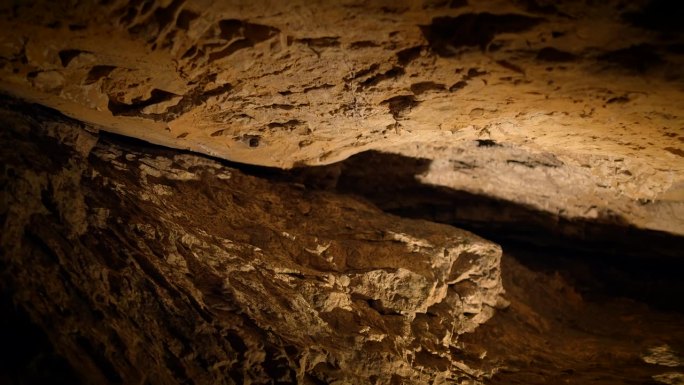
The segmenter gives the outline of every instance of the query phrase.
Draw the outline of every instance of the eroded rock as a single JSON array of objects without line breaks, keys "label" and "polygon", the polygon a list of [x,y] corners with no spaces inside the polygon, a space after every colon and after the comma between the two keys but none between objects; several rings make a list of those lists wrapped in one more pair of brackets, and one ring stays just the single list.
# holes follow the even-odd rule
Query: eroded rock
[{"label": "eroded rock", "polygon": [[124,147],[86,131],[81,124],[40,109],[5,99],[2,111],[3,170],[1,286],[48,335],[54,345],[87,383],[377,383],[476,383],[496,372],[496,366],[463,362],[459,336],[474,330],[505,304],[499,266],[501,251],[497,245],[449,226],[391,216],[358,199],[260,179],[205,157],[150,148],[138,149],[133,142]]},{"label": "eroded rock", "polygon": [[447,162],[461,161],[458,152],[475,141],[493,141],[520,155],[553,157],[563,163],[549,173],[527,170],[523,177],[512,164],[503,165],[509,177],[489,178],[493,165],[478,168],[479,180],[440,169],[426,177],[426,182],[472,191],[476,190],[573,218],[593,218],[613,211],[635,226],[684,234],[683,194],[684,178],[684,132],[682,66],[681,10],[666,1],[608,2],[478,1],[386,1],[366,3],[317,1],[227,3],[193,0],[132,2],[116,1],[68,6],[50,1],[8,3],[0,8],[2,34],[0,45],[0,86],[3,90],[49,106],[108,131],[244,163],[282,167],[328,164],[368,149],[385,150]]}]

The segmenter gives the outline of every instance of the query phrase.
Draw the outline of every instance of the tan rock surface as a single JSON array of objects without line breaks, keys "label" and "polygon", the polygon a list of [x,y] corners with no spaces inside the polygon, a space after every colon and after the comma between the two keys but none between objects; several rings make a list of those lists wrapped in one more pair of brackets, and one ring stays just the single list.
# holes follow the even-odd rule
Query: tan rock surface
[{"label": "tan rock surface", "polygon": [[424,153],[433,160],[424,172],[416,176],[420,182],[512,202],[571,221],[591,221],[632,226],[680,234],[684,234],[684,202],[681,196],[684,186],[679,180],[680,172],[658,170],[641,158],[571,154],[560,151],[530,151],[504,142],[500,143],[489,140],[480,140],[449,146],[434,144],[415,144],[396,149],[403,154],[419,157]]},{"label": "tan rock surface", "polygon": [[[684,234],[684,95],[682,37],[677,8],[664,1],[643,2],[519,1],[236,1],[175,0],[171,1],[116,1],[74,6],[48,1],[5,3],[1,11],[0,77],[3,90],[55,108],[75,118],[98,125],[105,130],[246,163],[284,167],[330,163],[367,149],[380,149],[440,160],[425,182],[491,194],[573,217],[593,218],[603,212],[615,212],[636,226]],[[555,158],[560,166],[550,175],[532,176],[507,166],[508,177],[485,178],[493,171],[491,164],[478,180],[453,172],[443,173],[443,162],[459,162],[460,150],[477,140],[491,140],[516,153]]]}]

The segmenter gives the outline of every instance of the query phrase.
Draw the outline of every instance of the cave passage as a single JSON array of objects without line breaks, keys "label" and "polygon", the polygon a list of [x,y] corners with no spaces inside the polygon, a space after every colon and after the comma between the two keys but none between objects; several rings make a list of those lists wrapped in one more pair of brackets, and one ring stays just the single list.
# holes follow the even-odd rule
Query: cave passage
[{"label": "cave passage", "polygon": [[96,384],[101,385],[291,385],[490,385],[583,384],[684,385],[684,7],[671,0],[428,0],[308,1],[105,0],[95,1],[0,0],[0,385]]}]

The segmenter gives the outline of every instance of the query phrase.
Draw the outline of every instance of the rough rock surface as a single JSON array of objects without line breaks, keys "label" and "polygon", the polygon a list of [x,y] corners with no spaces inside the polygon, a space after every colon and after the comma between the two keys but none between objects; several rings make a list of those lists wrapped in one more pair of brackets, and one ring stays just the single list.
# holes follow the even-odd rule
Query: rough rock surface
[{"label": "rough rock surface", "polygon": [[49,337],[59,354],[67,358],[85,383],[205,384],[238,383],[339,383],[404,384],[476,383],[496,372],[496,364],[481,368],[477,360],[465,364],[459,339],[493,316],[495,308],[505,306],[500,275],[501,248],[474,235],[449,226],[391,216],[358,199],[260,179],[202,156],[148,148],[140,152],[129,142],[125,148],[88,132],[89,127],[37,107],[3,99],[0,119],[3,123],[0,183],[4,186],[0,214],[3,224],[0,247],[0,286]]},{"label": "rough rock surface", "polygon": [[[330,163],[367,149],[382,149],[438,160],[425,182],[495,195],[570,217],[589,218],[619,216],[632,225],[684,234],[684,96],[681,6],[664,0],[623,2],[517,0],[457,1],[256,1],[162,0],[158,1],[107,1],[74,4],[50,1],[3,2],[0,11],[0,83],[3,90],[54,107],[67,114],[113,132],[246,163],[284,167]],[[495,143],[503,146],[485,155],[470,149],[477,143]],[[470,176],[463,172],[463,162],[473,167]]]},{"label": "rough rock surface", "polygon": [[[416,211],[431,209],[434,213],[433,221],[455,223],[458,219],[484,223],[488,221],[527,224],[546,218],[544,227],[572,235],[562,228],[563,224],[576,225],[580,223],[611,225],[619,227],[648,229],[662,232],[664,236],[675,236],[682,232],[684,203],[674,196],[667,199],[664,195],[652,201],[636,197],[650,190],[659,190],[667,183],[647,166],[624,158],[607,161],[598,157],[585,158],[586,163],[578,163],[578,158],[559,157],[551,153],[532,153],[510,146],[487,140],[481,140],[448,147],[438,144],[413,144],[402,149],[403,154],[369,151],[357,154],[341,162],[326,166],[298,168],[284,173],[313,187],[361,194],[383,209],[408,214],[405,210]],[[493,206],[507,206],[506,214]],[[489,201],[493,209],[487,212],[485,201]]]},{"label": "rough rock surface", "polygon": [[[684,374],[684,330],[681,326],[684,322],[681,279],[675,273],[668,277],[679,287],[677,296],[670,289],[662,291],[661,302],[671,304],[679,311],[665,311],[653,302],[634,301],[638,296],[651,290],[665,280],[665,274],[649,278],[649,269],[642,259],[628,279],[616,264],[605,264],[603,268],[587,263],[588,255],[581,263],[582,255],[559,255],[553,252],[531,250],[537,263],[523,265],[518,261],[525,260],[520,250],[509,247],[502,258],[503,282],[511,305],[472,333],[463,338],[465,350],[473,354],[479,351],[487,351],[487,361],[496,363],[499,372],[486,384],[497,385],[558,384],[627,385],[662,384],[681,385]],[[541,268],[539,261],[564,260],[565,268],[556,262]],[[632,294],[618,293],[633,284],[640,286]],[[681,264],[670,267],[680,271]]]},{"label": "rough rock surface", "polygon": [[613,156],[565,154],[554,151],[528,151],[509,144],[486,140],[480,140],[447,147],[439,144],[416,144],[404,147],[401,153],[418,157],[428,156],[432,161],[425,171],[415,177],[423,184],[447,187],[451,189],[517,203],[538,211],[548,213],[562,220],[595,222],[632,226],[684,235],[684,204],[680,182],[672,183],[684,174],[679,171],[662,172],[640,158]]},{"label": "rough rock surface", "polygon": [[[585,185],[590,181],[600,183],[581,168],[574,168],[575,173],[569,173],[552,154],[534,156],[496,143],[476,143],[450,149],[459,156],[451,159],[448,155],[432,160],[418,157],[421,152],[415,151],[415,157],[383,152],[369,151],[352,156],[344,161],[326,166],[307,167],[268,173],[271,179],[301,183],[310,188],[362,196],[384,211],[405,217],[423,219],[467,229],[502,244],[517,240],[530,244],[567,248],[569,238],[575,242],[570,248],[588,250],[614,245],[625,255],[667,256],[681,259],[682,237],[668,232],[642,229],[646,227],[677,228],[677,202],[636,203],[610,194],[604,189]],[[437,154],[446,150],[440,146],[413,145],[427,153]],[[648,175],[634,175],[633,180],[649,183]],[[637,220],[653,220],[640,228]],[[586,188],[594,194],[578,194]],[[591,207],[592,202],[604,202],[605,206],[598,204]],[[625,183],[634,183],[628,178]]]}]

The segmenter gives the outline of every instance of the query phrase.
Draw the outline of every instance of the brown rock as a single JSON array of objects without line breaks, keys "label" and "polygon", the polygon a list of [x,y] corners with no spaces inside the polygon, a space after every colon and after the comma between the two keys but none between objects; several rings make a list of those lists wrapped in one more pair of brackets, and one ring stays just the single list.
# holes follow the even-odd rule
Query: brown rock
[{"label": "brown rock", "polygon": [[[559,163],[552,175],[519,177],[516,166],[505,165],[511,176],[491,182],[454,174],[426,176],[425,181],[469,191],[476,190],[575,218],[590,218],[613,211],[635,226],[684,234],[682,187],[684,180],[683,138],[681,29],[677,29],[679,11],[667,2],[629,3],[611,1],[588,5],[582,2],[494,1],[452,2],[443,1],[339,2],[319,1],[251,2],[240,5],[189,0],[138,2],[118,1],[70,7],[47,0],[2,5],[0,89],[49,106],[108,131],[245,163],[283,167],[328,164],[371,148],[450,162],[462,148],[477,140],[491,140],[527,157],[554,157]],[[525,189],[533,183],[540,194]],[[574,197],[588,198],[577,205]]]},{"label": "brown rock", "polygon": [[459,338],[490,318],[503,304],[499,265],[501,248],[469,233],[448,226],[391,216],[357,199],[260,179],[200,156],[150,148],[136,151],[134,143],[123,147],[82,129],[80,123],[4,98],[2,141],[3,216],[1,279],[3,291],[12,291],[14,301],[46,332],[56,348],[87,383],[424,383],[476,382],[496,371],[459,361]]}]

